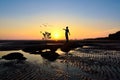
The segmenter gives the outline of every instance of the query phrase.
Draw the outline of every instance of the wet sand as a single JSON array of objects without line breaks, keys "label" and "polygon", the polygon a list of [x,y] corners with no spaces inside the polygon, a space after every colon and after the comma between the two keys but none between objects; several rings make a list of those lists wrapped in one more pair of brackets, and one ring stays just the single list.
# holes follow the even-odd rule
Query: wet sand
[{"label": "wet sand", "polygon": [[[12,42],[7,42],[9,43],[4,42],[4,45],[2,41],[1,47],[2,45],[6,46],[12,45],[14,46],[10,49],[3,50],[6,48],[0,50],[0,57],[1,57],[7,54],[15,52],[18,52],[24,55],[27,59],[28,60],[17,61],[19,60],[10,60],[0,59],[0,80],[120,80],[120,51],[118,50],[107,49],[83,48],[81,47],[75,48],[66,53],[67,52],[58,51],[59,56],[55,57],[57,53],[51,52],[39,52],[39,48],[32,50],[25,50],[27,51],[21,50],[24,48],[23,45],[23,43],[25,47],[26,44],[28,45],[32,43],[31,42],[17,43],[19,42],[13,44]],[[49,58],[57,58],[53,61],[50,61]],[[33,42],[33,44],[37,43],[39,42]],[[49,56],[50,57],[45,57],[45,56]],[[42,55],[45,54],[44,56]],[[16,47],[17,45],[17,49]],[[52,53],[52,57],[51,55]],[[46,54],[47,53],[49,54]]]},{"label": "wet sand", "polygon": [[[72,40],[68,42],[70,43],[66,43],[64,40],[56,41],[50,40],[46,41],[42,40],[0,40],[0,50],[14,50],[12,49],[16,50],[23,49],[27,47],[28,48],[36,49],[40,48],[38,49],[42,48],[40,49],[49,48],[50,48],[56,50],[58,48],[64,47],[66,49],[71,49],[79,47],[86,48],[101,49],[116,50],[120,50],[120,40]],[[51,47],[52,45],[52,48]]]}]

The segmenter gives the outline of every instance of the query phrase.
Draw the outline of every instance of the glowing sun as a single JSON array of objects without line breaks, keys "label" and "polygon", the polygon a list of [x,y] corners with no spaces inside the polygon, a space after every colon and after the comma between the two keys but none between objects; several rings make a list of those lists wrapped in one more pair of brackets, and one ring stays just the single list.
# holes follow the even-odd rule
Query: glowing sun
[{"label": "glowing sun", "polygon": [[52,37],[54,38],[52,39],[58,40],[60,38],[60,34],[58,33],[54,33]]}]

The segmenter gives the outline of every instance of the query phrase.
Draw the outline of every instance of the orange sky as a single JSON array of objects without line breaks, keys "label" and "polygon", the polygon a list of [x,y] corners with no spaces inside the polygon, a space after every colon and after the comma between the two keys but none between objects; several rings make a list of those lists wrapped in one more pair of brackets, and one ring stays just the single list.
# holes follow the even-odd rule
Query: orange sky
[{"label": "orange sky", "polygon": [[[64,29],[67,25],[69,27],[71,35],[70,34],[70,39],[81,39],[88,38],[105,37],[109,35],[110,33],[114,33],[120,29],[120,15],[119,17],[120,12],[119,5],[120,5],[118,0],[118,2],[100,0],[101,1],[94,1],[96,0],[91,1],[87,0],[88,1],[80,0],[51,0],[53,1],[47,0],[33,0],[35,1],[29,0],[31,1],[23,0],[17,1],[13,0],[9,1],[5,0],[1,0],[0,3],[0,40],[5,39],[42,39],[43,35],[39,32],[42,31],[42,32],[46,31],[50,32],[52,35],[52,39],[65,39],[64,34],[64,32],[63,27]],[[47,27],[46,27],[42,25],[47,25]]]},{"label": "orange sky", "polygon": [[[62,20],[58,19],[60,20],[52,19],[45,19],[45,21],[42,21],[40,20],[36,17],[32,17],[31,19],[27,18],[29,19],[23,19],[25,20],[19,19],[15,20],[13,19],[9,19],[3,22],[2,25],[2,26],[9,27],[7,28],[1,28],[0,34],[0,38],[3,39],[42,39],[42,34],[39,32],[42,31],[42,32],[46,31],[50,32],[52,35],[52,39],[64,39],[65,37],[64,38],[64,33],[65,33],[63,29],[64,28],[67,26],[69,26],[70,34],[71,32],[70,39],[77,39],[90,38],[103,37],[108,36],[109,33],[113,33],[119,29],[115,28],[111,28],[109,29],[104,26],[108,26],[112,24],[111,22],[106,22],[104,21],[100,23],[102,24],[97,24],[97,21],[94,25],[94,23],[92,23],[92,21],[88,23],[88,21],[82,20],[84,21],[80,20],[79,21],[79,22],[75,20]],[[58,38],[55,38],[56,33],[58,36]],[[47,27],[43,26],[46,25],[47,25]],[[102,28],[100,27],[101,25],[102,27]]]}]

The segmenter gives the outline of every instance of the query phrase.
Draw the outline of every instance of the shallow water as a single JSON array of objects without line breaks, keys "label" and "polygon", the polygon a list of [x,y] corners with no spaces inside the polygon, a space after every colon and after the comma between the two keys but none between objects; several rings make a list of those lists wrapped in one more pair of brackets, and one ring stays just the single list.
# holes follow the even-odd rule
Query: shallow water
[{"label": "shallow water", "polygon": [[[91,49],[87,49],[77,48],[75,49],[70,51],[67,55],[59,49],[56,51],[60,56],[54,61],[49,61],[49,59],[47,59],[41,56],[41,54],[36,54],[22,51],[22,50],[3,51],[0,51],[0,57],[1,57],[10,53],[17,52],[21,53],[22,54],[27,58],[24,62],[25,62],[24,64],[18,63],[14,65],[17,66],[17,67],[21,65],[23,68],[14,68],[15,72],[20,69],[20,72],[24,67],[26,68],[28,68],[28,69],[23,70],[25,71],[26,70],[26,72],[21,73],[21,77],[22,77],[27,80],[25,76],[24,78],[22,74],[24,73],[24,75],[30,75],[32,74],[33,76],[28,78],[28,79],[33,78],[37,80],[39,77],[43,79],[48,79],[63,80],[87,80],[85,79],[92,80],[112,80],[119,80],[120,78],[120,64],[119,66],[120,60],[120,51],[110,50],[105,50]],[[2,68],[2,70],[0,70],[0,76],[4,77],[3,78],[2,79],[4,80],[7,75],[8,77],[10,76],[6,74],[5,77],[2,73],[6,72],[7,69],[8,73],[11,73],[9,69],[10,68],[11,68],[11,65],[9,65],[9,68],[6,69],[5,62],[7,65],[11,61],[12,63],[16,61],[12,60],[7,60],[1,59],[0,62],[0,64],[4,64],[2,65],[0,65],[0,68]],[[41,72],[45,74],[43,75],[42,75],[38,77],[36,73],[40,73]],[[29,73],[29,68],[33,70],[33,72]],[[16,77],[13,77],[8,80],[11,80]],[[25,67],[27,64],[28,64],[28,67]],[[10,75],[14,74],[14,75],[16,74],[13,73]],[[34,73],[36,75],[33,75],[33,74]],[[17,76],[19,76],[19,75],[15,75]],[[18,79],[19,80],[22,78]]]}]

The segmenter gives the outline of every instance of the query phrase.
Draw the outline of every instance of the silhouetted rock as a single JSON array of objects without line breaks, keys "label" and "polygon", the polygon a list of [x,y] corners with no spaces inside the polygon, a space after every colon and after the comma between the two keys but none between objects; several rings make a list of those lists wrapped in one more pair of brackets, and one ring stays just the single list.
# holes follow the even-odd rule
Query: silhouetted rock
[{"label": "silhouetted rock", "polygon": [[111,39],[116,40],[120,40],[120,31],[117,32],[113,34],[109,34],[108,38]]},{"label": "silhouetted rock", "polygon": [[50,61],[55,61],[59,56],[59,54],[51,52],[52,51],[48,51],[46,52],[42,52],[41,55],[42,57]]},{"label": "silhouetted rock", "polygon": [[62,51],[67,52],[68,52],[73,49],[79,47],[78,42],[66,42],[61,48]]},{"label": "silhouetted rock", "polygon": [[17,59],[18,60],[25,60],[27,59],[23,56],[24,55],[18,52],[13,52],[15,53],[12,53],[2,56],[2,59],[11,60]]},{"label": "silhouetted rock", "polygon": [[32,48],[24,48],[26,49],[22,49],[22,51],[32,54],[40,54],[41,50]]}]

